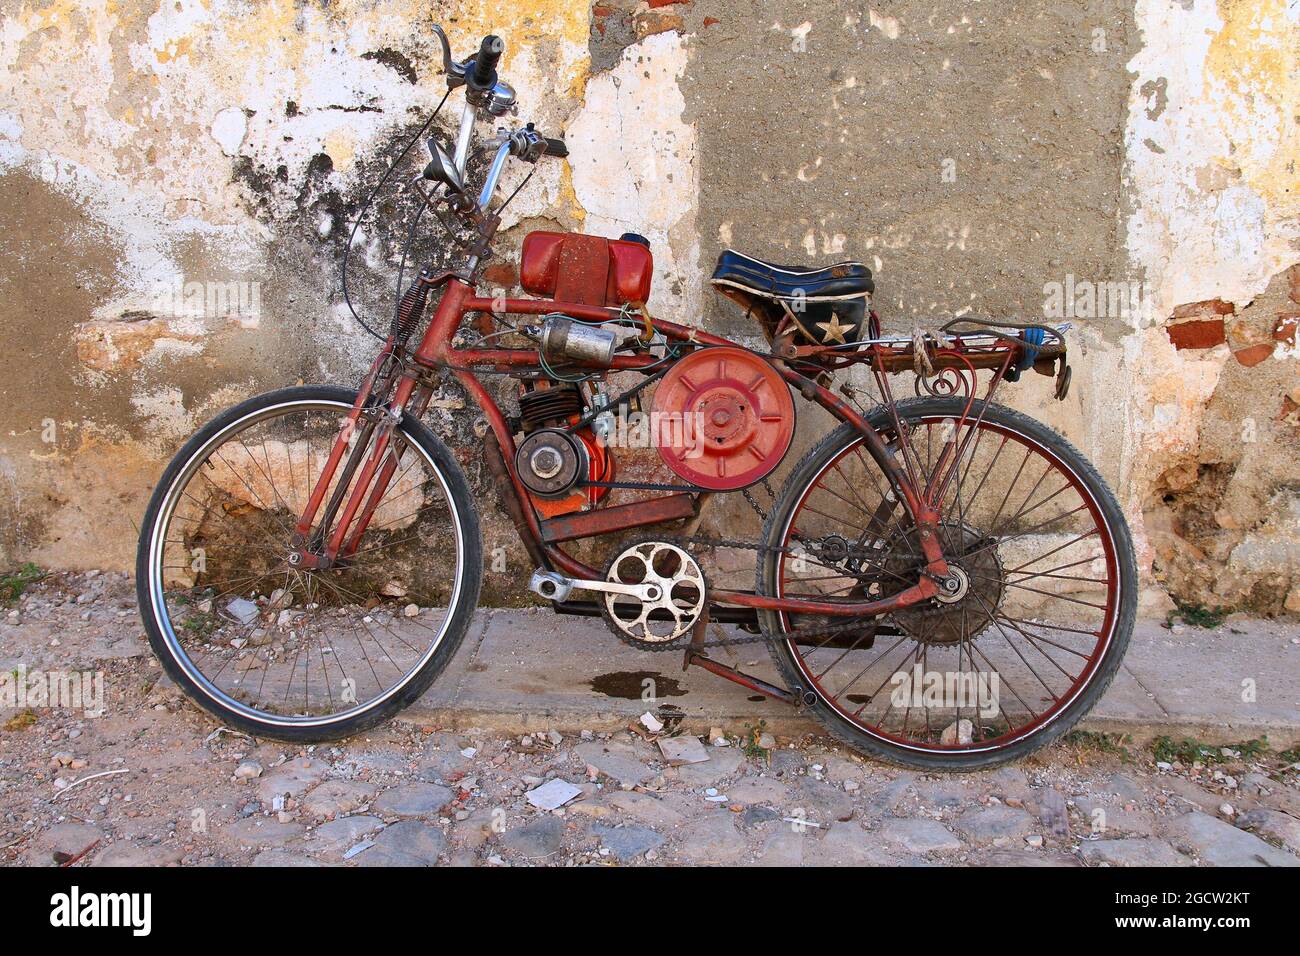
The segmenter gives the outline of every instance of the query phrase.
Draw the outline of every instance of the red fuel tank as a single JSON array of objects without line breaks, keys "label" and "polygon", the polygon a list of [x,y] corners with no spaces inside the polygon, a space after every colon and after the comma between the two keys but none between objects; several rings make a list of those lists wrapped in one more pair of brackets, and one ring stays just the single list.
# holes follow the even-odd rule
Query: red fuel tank
[{"label": "red fuel tank", "polygon": [[520,283],[524,290],[536,296],[587,305],[616,307],[628,303],[644,303],[650,295],[653,266],[652,254],[646,246],[634,241],[615,240],[575,233],[536,231],[525,236],[521,252]]}]

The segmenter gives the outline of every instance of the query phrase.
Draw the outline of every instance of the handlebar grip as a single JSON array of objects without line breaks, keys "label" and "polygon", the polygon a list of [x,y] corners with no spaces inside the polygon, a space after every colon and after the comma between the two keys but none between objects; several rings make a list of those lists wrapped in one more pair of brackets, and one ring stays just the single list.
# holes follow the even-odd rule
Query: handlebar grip
[{"label": "handlebar grip", "polygon": [[473,68],[467,79],[469,85],[478,90],[485,90],[490,88],[496,83],[496,68],[501,55],[504,49],[504,43],[501,38],[495,35],[487,35],[482,41],[480,49],[473,61]]},{"label": "handlebar grip", "polygon": [[569,155],[566,143],[563,139],[557,138],[543,137],[543,141],[545,145],[545,155],[563,158]]}]

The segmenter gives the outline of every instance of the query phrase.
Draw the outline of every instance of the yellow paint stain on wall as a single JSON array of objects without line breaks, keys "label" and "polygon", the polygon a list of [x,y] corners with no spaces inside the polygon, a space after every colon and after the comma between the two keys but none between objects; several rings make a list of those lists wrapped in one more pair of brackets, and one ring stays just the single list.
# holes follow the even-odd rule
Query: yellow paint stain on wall
[{"label": "yellow paint stain on wall", "polygon": [[587,211],[580,201],[573,186],[571,167],[566,161],[561,174],[559,204],[564,207],[578,224],[585,222]]},{"label": "yellow paint stain on wall", "polygon": [[224,39],[232,47],[226,52],[239,60],[271,50],[288,56],[296,65],[301,63],[306,44],[306,34],[297,30],[295,26],[298,10],[293,0],[267,0],[252,8],[251,15],[236,17],[230,12],[222,20]]},{"label": "yellow paint stain on wall", "polygon": [[585,101],[587,83],[590,78],[590,59],[588,55],[575,69],[567,91],[569,97],[576,102],[581,102]]},{"label": "yellow paint stain on wall", "polygon": [[193,43],[193,37],[183,37],[167,43],[163,49],[155,50],[155,57],[159,63],[167,63],[173,61],[182,56],[189,56]]},{"label": "yellow paint stain on wall", "polygon": [[347,128],[341,128],[333,131],[324,139],[324,149],[331,159],[334,170],[341,173],[347,173],[355,162],[356,150],[355,138]]},{"label": "yellow paint stain on wall", "polygon": [[39,10],[24,10],[20,15],[24,28],[30,32],[54,27],[62,32],[71,25],[71,17],[73,13],[79,11],[80,5],[74,0],[58,0]]},{"label": "yellow paint stain on wall", "polygon": [[1223,129],[1237,148],[1230,161],[1240,166],[1244,180],[1267,201],[1273,213],[1284,217],[1300,211],[1300,128],[1295,119],[1300,113],[1300,30],[1293,15],[1288,16],[1286,0],[1219,0],[1218,11],[1224,26],[1211,42],[1206,58],[1207,78],[1225,86],[1229,96],[1212,96],[1221,110]]},{"label": "yellow paint stain on wall", "polygon": [[506,11],[499,3],[477,0],[467,3],[429,3],[425,0],[406,0],[375,6],[371,0],[339,0],[328,7],[303,6],[291,0],[266,0],[244,15],[222,17],[219,30],[224,34],[224,55],[252,67],[270,53],[275,69],[311,71],[320,67],[316,59],[325,36],[334,39],[340,49],[348,48],[354,54],[382,46],[409,47],[408,36],[432,39],[432,25],[441,23],[449,38],[454,58],[471,57],[483,36],[495,32],[507,42],[502,71],[508,75],[512,58],[523,50],[553,41],[580,52],[559,86],[571,93],[582,93],[589,62],[586,52],[589,28],[589,3],[584,0],[521,0]]}]

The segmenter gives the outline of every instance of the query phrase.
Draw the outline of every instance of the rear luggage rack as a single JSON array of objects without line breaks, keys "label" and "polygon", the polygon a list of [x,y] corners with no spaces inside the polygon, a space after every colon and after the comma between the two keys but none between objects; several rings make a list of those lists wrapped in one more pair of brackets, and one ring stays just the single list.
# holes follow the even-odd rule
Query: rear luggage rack
[{"label": "rear luggage rack", "polygon": [[[801,346],[786,338],[778,353],[788,360],[816,362],[821,368],[834,369],[866,361],[876,372],[892,374],[911,371],[928,373],[952,369],[959,370],[1000,369],[1002,379],[1013,382],[1019,380],[1020,373],[1031,368],[1040,374],[1057,377],[1056,398],[1063,399],[1068,392],[1071,375],[1066,359],[1067,349],[1064,334],[1072,327],[1070,323],[1055,325],[961,318],[950,320],[935,331],[924,331],[912,336],[879,334],[879,326],[873,314],[871,325],[873,336],[836,345]],[[924,346],[924,355],[917,355],[918,342]]]}]

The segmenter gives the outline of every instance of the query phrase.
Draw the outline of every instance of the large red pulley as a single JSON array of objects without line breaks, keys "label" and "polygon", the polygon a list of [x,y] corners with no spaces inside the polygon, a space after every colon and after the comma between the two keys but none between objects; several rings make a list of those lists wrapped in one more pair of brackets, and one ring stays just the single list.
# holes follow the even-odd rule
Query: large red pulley
[{"label": "large red pulley", "polygon": [[660,438],[656,443],[663,460],[676,475],[693,484],[715,491],[734,491],[755,483],[775,469],[790,446],[795,424],[795,408],[786,383],[772,367],[756,355],[738,347],[709,347],[696,351],[676,363],[658,384],[652,406]]}]

